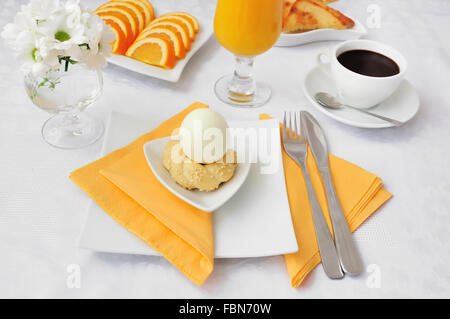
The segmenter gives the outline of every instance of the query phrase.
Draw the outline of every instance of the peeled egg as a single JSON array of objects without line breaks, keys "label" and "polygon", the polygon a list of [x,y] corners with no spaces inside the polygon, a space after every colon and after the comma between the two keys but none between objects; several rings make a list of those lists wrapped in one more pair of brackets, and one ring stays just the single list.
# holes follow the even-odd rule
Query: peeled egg
[{"label": "peeled egg", "polygon": [[223,158],[226,151],[226,131],[228,127],[227,123],[220,114],[212,110],[205,108],[201,108],[193,111],[186,116],[181,125],[180,130],[180,144],[185,155],[195,162],[207,164],[218,161]]}]

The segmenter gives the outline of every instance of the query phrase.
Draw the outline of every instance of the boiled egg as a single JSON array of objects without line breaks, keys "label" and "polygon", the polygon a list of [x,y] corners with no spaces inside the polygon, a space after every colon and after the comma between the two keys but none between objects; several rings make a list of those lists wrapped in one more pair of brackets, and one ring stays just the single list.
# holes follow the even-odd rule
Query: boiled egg
[{"label": "boiled egg", "polygon": [[180,144],[183,151],[186,156],[195,162],[205,164],[216,162],[223,158],[226,151],[226,132],[228,127],[227,123],[219,113],[207,108],[202,108],[193,111],[186,116],[181,125],[180,130]]}]

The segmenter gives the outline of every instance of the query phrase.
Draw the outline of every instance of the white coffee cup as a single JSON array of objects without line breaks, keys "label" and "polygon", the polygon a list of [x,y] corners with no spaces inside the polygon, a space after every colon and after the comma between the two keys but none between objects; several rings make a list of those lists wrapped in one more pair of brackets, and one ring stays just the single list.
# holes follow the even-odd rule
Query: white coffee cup
[{"label": "white coffee cup", "polygon": [[[407,63],[403,55],[393,48],[385,44],[379,42],[368,40],[350,40],[337,45],[334,49],[331,54],[321,53],[317,56],[317,62],[319,67],[332,79],[337,90],[340,101],[344,104],[360,108],[366,108],[374,106],[382,102],[394,93],[398,88],[404,78],[407,67]],[[366,50],[375,52],[383,55],[393,60],[399,67],[399,73],[392,76],[382,77],[374,77],[360,74],[352,71],[343,66],[337,59],[340,54],[353,50]]]}]

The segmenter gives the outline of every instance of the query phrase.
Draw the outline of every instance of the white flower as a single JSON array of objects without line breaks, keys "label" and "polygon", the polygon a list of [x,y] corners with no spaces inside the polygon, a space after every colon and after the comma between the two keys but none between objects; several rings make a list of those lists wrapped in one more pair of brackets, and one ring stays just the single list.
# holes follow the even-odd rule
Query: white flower
[{"label": "white flower", "polygon": [[105,23],[99,17],[95,15],[91,15],[87,24],[87,29],[86,33],[89,50],[85,50],[86,57],[85,64],[90,68],[101,68],[106,66],[106,57],[110,56],[112,49],[110,43],[115,40],[115,35]]},{"label": "white flower", "polygon": [[100,68],[106,65],[105,58],[111,54],[110,42],[114,41],[114,35],[106,26],[103,20],[88,10],[76,0],[68,0],[63,3],[58,0],[32,0],[26,5],[22,6],[21,10],[16,16],[13,22],[5,26],[1,35],[15,52],[25,72],[47,72],[49,68],[55,68],[61,63],[67,66],[67,60],[85,65],[90,68]]}]

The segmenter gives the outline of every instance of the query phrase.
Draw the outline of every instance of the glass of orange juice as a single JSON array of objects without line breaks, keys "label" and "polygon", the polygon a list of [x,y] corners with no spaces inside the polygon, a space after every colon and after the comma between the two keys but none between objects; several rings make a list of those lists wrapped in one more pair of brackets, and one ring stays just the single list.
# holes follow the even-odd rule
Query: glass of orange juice
[{"label": "glass of orange juice", "polygon": [[255,107],[263,105],[270,99],[271,89],[267,84],[256,82],[253,77],[253,69],[254,57],[270,49],[276,42],[280,34],[282,26],[282,0],[218,0],[214,20],[214,30],[216,37],[222,46],[233,53],[236,59],[236,65],[234,74],[224,76],[215,83],[215,92],[219,99],[229,104],[247,107]]}]

